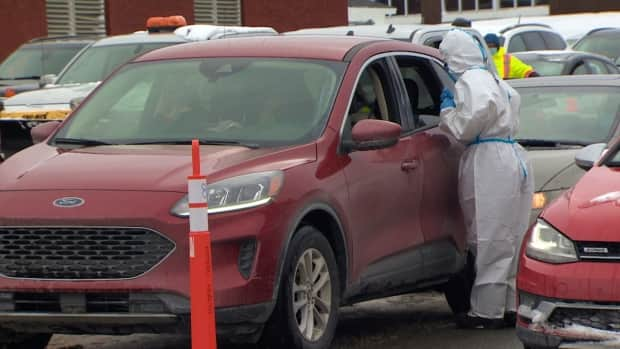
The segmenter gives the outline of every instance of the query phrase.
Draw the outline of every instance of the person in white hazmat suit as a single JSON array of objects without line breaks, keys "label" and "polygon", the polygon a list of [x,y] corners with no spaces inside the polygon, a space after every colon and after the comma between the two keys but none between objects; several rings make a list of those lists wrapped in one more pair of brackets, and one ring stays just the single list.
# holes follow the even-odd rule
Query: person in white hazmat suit
[{"label": "person in white hazmat suit", "polygon": [[486,49],[470,35],[461,30],[452,30],[446,34],[439,47],[451,76],[456,81],[454,94],[447,89],[443,91],[441,98],[440,128],[450,133],[467,147],[460,160],[459,177],[459,197],[468,232],[468,238],[475,256],[475,268],[476,274],[470,301],[470,312],[457,316],[457,325],[464,328],[501,328],[514,321],[516,306],[515,284],[518,254],[522,238],[527,229],[533,191],[533,174],[525,150],[513,140],[519,124],[520,97],[515,90],[488,70]]}]

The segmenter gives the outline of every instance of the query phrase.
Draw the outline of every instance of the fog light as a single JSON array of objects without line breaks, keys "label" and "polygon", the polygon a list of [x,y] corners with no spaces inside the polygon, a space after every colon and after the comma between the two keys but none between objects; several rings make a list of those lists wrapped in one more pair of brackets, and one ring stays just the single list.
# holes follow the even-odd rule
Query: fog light
[{"label": "fog light", "polygon": [[256,249],[256,240],[251,239],[245,241],[240,245],[239,254],[238,265],[239,271],[243,278],[247,280],[251,274],[255,257]]},{"label": "fog light", "polygon": [[532,209],[541,209],[545,207],[547,199],[545,193],[542,192],[538,192],[533,195],[532,202]]}]

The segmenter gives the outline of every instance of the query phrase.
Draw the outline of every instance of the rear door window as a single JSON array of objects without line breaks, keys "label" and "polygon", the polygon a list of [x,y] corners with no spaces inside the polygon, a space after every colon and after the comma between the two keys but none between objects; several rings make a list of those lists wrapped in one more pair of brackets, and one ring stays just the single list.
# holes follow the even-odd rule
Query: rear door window
[{"label": "rear door window", "polygon": [[543,50],[547,49],[547,46],[540,33],[541,32],[535,31],[529,31],[531,32],[526,32],[522,34],[524,39],[527,50]]},{"label": "rear door window", "polygon": [[517,34],[511,38],[508,47],[507,52],[518,52],[527,51],[527,47],[523,38],[523,35],[519,34]]},{"label": "rear door window", "polygon": [[563,50],[566,48],[566,44],[564,40],[557,34],[550,32],[539,32],[542,37],[544,41],[547,48],[547,49],[552,50]]}]

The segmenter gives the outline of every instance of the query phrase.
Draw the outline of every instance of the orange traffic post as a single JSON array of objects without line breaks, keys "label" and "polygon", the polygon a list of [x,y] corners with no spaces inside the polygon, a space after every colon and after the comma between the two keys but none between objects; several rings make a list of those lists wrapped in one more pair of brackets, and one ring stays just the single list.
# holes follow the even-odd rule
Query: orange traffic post
[{"label": "orange traffic post", "polygon": [[188,199],[190,215],[190,235],[189,240],[190,274],[191,334],[192,349],[216,349],[215,309],[214,302],[213,280],[210,233],[208,229],[208,203],[207,180],[206,176],[200,174],[200,161],[199,144],[197,140],[192,141],[192,162],[193,174],[188,177]]}]

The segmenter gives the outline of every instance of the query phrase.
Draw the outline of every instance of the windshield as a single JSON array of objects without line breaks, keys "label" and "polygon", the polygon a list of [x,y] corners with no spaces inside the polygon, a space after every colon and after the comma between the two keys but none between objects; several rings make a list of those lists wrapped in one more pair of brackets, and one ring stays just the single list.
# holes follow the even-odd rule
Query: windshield
[{"label": "windshield", "polygon": [[608,35],[598,35],[586,37],[575,45],[574,50],[582,51],[591,52],[603,55],[608,57],[614,60],[620,56],[620,43],[615,35],[614,36]]},{"label": "windshield", "polygon": [[251,144],[258,146],[271,146],[301,144],[317,137],[322,133],[345,68],[345,63],[312,60],[238,58],[234,59],[201,59],[131,64],[115,75],[94,94],[69,120],[56,137],[117,144],[158,143],[186,141],[194,139]]},{"label": "windshield", "polygon": [[620,112],[620,101],[617,97],[620,89],[613,87],[595,87],[583,86],[575,87],[559,86],[557,87],[526,87],[517,88],[521,96],[520,129],[517,136],[518,139],[542,140],[585,145],[600,142],[607,142],[613,132],[612,128]]},{"label": "windshield", "polygon": [[139,43],[122,45],[104,46],[94,46],[89,48],[78,57],[57,80],[56,84],[86,83],[101,81],[119,66],[136,56],[148,51],[170,45],[176,44],[176,42],[161,42],[159,43]]},{"label": "windshield", "polygon": [[37,79],[41,76],[47,74],[58,74],[69,61],[84,45],[66,46],[36,45],[23,46],[14,52],[0,64],[0,79]]}]

